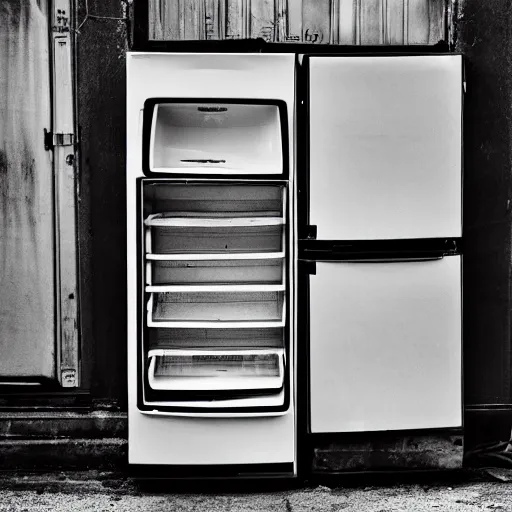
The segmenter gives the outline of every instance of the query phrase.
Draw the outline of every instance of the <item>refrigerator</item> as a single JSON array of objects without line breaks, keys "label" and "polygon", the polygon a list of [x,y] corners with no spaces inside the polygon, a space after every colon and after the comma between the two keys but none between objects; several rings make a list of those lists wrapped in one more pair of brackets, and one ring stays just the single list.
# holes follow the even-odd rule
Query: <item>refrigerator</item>
[{"label": "refrigerator", "polygon": [[454,54],[401,55],[258,53],[229,54],[129,52],[127,56],[127,176],[129,465],[136,476],[168,476],[178,478],[219,478],[296,477],[298,468],[308,473],[305,445],[314,445],[315,434],[343,435],[354,432],[407,431],[462,427],[462,241],[462,57]]},{"label": "refrigerator", "polygon": [[296,475],[295,313],[296,255],[294,140],[295,106],[295,55],[135,53],[127,55],[127,170],[129,463],[134,476],[190,478],[292,477]]},{"label": "refrigerator", "polygon": [[303,322],[298,331],[308,333],[299,350],[307,352],[308,432],[312,434],[462,428],[462,302],[461,298],[462,174],[462,128],[463,69],[461,55],[360,56],[306,56],[303,61],[304,92],[304,159],[308,166],[299,176],[299,303],[307,305],[298,313]]}]

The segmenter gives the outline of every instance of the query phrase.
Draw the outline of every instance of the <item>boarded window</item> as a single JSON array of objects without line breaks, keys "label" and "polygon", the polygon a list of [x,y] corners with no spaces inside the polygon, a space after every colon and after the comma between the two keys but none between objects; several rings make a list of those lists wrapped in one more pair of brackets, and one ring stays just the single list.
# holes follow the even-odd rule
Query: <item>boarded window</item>
[{"label": "boarded window", "polygon": [[148,25],[150,40],[208,40],[261,38],[267,41],[321,44],[376,45],[433,44],[446,39],[446,0],[149,0]]}]

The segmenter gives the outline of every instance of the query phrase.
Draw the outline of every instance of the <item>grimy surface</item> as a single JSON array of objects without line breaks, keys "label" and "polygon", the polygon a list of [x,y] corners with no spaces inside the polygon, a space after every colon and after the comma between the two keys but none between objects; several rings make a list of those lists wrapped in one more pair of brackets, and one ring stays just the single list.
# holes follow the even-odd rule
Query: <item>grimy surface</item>
[{"label": "grimy surface", "polygon": [[327,511],[331,512],[344,511],[386,512],[391,511],[451,511],[512,510],[512,486],[505,481],[487,482],[427,483],[407,485],[397,483],[390,487],[362,485],[350,488],[330,488],[321,486],[310,488],[269,492],[241,492],[235,485],[227,492],[196,493],[189,485],[186,493],[144,492],[131,481],[106,477],[100,474],[88,479],[84,475],[62,474],[0,477],[0,511],[50,511],[54,512],[91,510],[100,511],[166,511],[175,510],[208,512],[223,511],[259,511],[286,512]]}]

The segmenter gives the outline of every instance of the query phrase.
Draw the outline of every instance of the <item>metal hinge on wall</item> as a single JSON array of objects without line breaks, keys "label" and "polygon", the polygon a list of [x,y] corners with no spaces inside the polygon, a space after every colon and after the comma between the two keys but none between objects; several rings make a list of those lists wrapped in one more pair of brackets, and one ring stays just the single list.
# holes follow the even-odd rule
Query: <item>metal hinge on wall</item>
[{"label": "metal hinge on wall", "polygon": [[74,133],[54,133],[44,128],[44,146],[47,151],[52,149],[57,146],[73,146],[77,141]]}]

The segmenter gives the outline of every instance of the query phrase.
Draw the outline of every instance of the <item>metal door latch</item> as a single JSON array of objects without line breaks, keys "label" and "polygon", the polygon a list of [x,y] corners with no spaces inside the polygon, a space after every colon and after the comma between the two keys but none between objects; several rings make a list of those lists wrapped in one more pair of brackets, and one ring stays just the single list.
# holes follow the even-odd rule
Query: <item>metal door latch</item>
[{"label": "metal door latch", "polygon": [[44,146],[47,151],[52,149],[57,146],[73,146],[77,142],[76,139],[75,134],[69,133],[53,133],[44,128]]}]

